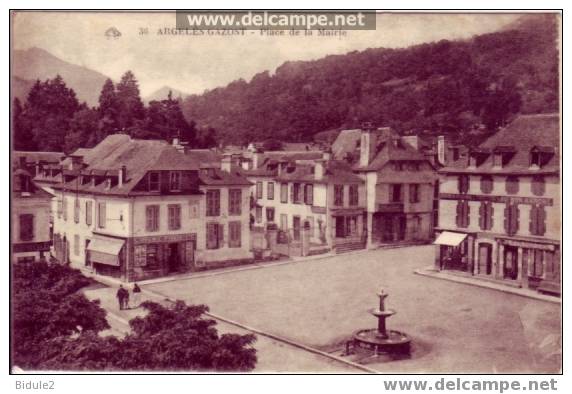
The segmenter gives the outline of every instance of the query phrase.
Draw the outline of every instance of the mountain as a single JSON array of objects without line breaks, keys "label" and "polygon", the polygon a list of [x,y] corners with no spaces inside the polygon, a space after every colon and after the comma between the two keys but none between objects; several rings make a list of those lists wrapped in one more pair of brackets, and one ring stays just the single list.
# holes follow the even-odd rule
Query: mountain
[{"label": "mountain", "polygon": [[291,141],[310,141],[314,134],[326,130],[358,127],[366,120],[378,126],[390,126],[402,133],[444,133],[463,141],[492,132],[510,120],[517,113],[558,112],[558,73],[557,24],[556,15],[526,15],[526,16],[499,31],[459,41],[444,40],[400,49],[375,48],[309,61],[285,62],[272,75],[267,71],[257,74],[248,82],[241,79],[199,95],[188,96],[183,103],[183,113],[200,127],[213,127],[225,142],[239,144],[254,140],[263,140],[270,137]]},{"label": "mountain", "polygon": [[13,51],[12,73],[12,81],[13,95],[24,99],[27,92],[25,88],[27,84],[22,81],[34,81],[38,79],[43,80],[54,77],[58,74],[62,76],[67,86],[72,88],[80,101],[84,101],[90,106],[97,106],[99,94],[104,83],[108,77],[96,71],[61,60],[45,50],[35,47],[24,50],[17,50]]},{"label": "mountain", "polygon": [[146,103],[148,103],[155,100],[159,101],[167,99],[169,92],[171,92],[173,99],[183,99],[188,95],[178,90],[168,86],[164,86],[142,99]]}]

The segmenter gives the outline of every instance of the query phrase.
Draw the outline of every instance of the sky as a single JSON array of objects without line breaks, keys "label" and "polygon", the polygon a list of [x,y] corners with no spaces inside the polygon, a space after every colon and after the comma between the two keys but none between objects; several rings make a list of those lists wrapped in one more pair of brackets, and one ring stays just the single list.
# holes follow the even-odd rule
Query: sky
[{"label": "sky", "polygon": [[[377,29],[373,31],[348,31],[344,37],[326,37],[314,35],[310,37],[275,36],[261,35],[260,31],[247,31],[246,35],[230,36],[185,36],[169,34],[160,34],[175,27],[175,13],[126,13],[80,12],[20,12],[14,15],[12,22],[14,49],[42,48],[63,60],[98,71],[117,81],[125,71],[132,70],[138,79],[143,97],[166,85],[189,94],[201,94],[204,90],[224,86],[234,80],[242,78],[248,81],[256,74],[268,70],[272,72],[285,61],[312,60],[332,54],[339,54],[376,47],[396,48],[445,39],[465,39],[475,35],[497,30],[519,17],[514,14],[410,14],[380,13],[377,17]],[[115,39],[106,37],[105,32],[113,26],[120,32],[121,36]],[[146,34],[141,34],[143,28],[148,30]]]}]

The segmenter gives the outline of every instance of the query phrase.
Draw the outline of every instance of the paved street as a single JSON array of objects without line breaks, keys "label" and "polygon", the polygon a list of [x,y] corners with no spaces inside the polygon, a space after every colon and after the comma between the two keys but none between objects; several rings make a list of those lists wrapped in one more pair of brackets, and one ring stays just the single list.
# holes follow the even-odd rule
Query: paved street
[{"label": "paved street", "polygon": [[[232,272],[217,275],[171,281],[146,285],[145,289],[192,303],[206,303],[213,313],[263,331],[293,340],[328,352],[338,352],[346,339],[358,328],[376,327],[376,321],[367,311],[378,304],[377,292],[382,285],[390,295],[386,301],[388,307],[396,310],[397,314],[388,321],[389,328],[407,332],[413,339],[412,359],[389,362],[373,362],[367,366],[385,372],[557,372],[560,368],[560,305],[492,290],[415,275],[412,270],[430,265],[433,259],[433,246],[419,246],[399,249],[380,250]],[[296,366],[299,361],[293,360],[289,365]]]},{"label": "paved street", "polygon": [[[255,344],[257,352],[258,361],[254,372],[307,372],[330,373],[334,372],[341,373],[363,373],[363,371],[346,364],[297,348],[285,343],[258,335]],[[84,294],[91,300],[100,299],[101,306],[108,311],[107,318],[111,328],[103,332],[102,335],[114,335],[122,338],[129,330],[128,320],[144,315],[145,311],[141,308],[120,311],[115,297],[116,287],[109,287],[101,285],[95,285],[83,290]],[[227,333],[248,334],[248,331],[230,324],[218,321],[217,328],[220,334]],[[142,301],[149,300],[166,304],[163,299],[143,294]]]}]

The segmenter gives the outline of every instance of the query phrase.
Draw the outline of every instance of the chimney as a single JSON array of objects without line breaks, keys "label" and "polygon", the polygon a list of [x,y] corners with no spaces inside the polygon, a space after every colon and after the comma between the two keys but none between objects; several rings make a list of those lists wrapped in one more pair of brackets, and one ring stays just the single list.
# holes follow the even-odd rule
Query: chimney
[{"label": "chimney", "polygon": [[221,170],[231,173],[232,161],[232,155],[227,153],[228,154],[224,154],[222,159],[221,162]]},{"label": "chimney", "polygon": [[122,165],[119,171],[118,178],[118,185],[120,188],[123,184],[123,183],[127,181],[127,177],[126,166],[124,165]]},{"label": "chimney", "polygon": [[437,158],[438,162],[442,165],[446,165],[446,154],[447,150],[445,136],[441,135],[437,137]]},{"label": "chimney", "polygon": [[257,151],[254,151],[252,155],[252,163],[253,169],[254,169],[258,168],[261,163],[260,162],[261,157],[261,153]]},{"label": "chimney", "polygon": [[366,122],[362,127],[361,137],[360,144],[360,166],[364,167],[370,164],[372,160],[375,153],[375,149],[377,144],[377,140],[376,135],[373,131],[373,128],[369,122]]},{"label": "chimney", "polygon": [[323,160],[327,161],[331,160],[331,151],[330,149],[323,151]]},{"label": "chimney", "polygon": [[324,159],[320,159],[315,161],[314,172],[314,179],[317,180],[322,180],[324,175],[325,170],[324,165],[325,165],[325,161]]}]

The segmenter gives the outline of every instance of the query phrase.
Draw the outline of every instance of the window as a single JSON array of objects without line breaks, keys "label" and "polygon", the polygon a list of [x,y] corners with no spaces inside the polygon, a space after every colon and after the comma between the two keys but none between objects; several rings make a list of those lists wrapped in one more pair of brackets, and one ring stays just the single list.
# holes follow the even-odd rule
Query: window
[{"label": "window", "polygon": [[288,203],[288,184],[286,183],[281,183],[280,187],[281,197],[281,203]]},{"label": "window", "polygon": [[66,221],[67,221],[67,217],[68,211],[67,213],[68,208],[67,199],[64,197],[63,196],[62,202],[62,206],[63,220]]},{"label": "window", "polygon": [[546,231],[546,212],[544,206],[540,205],[531,205],[530,216],[529,230],[531,235],[543,236]]},{"label": "window", "polygon": [[470,208],[468,200],[459,200],[457,203],[456,221],[457,227],[462,228],[467,228],[470,224]]},{"label": "window", "polygon": [[74,235],[74,254],[75,256],[79,256],[80,252],[80,238],[78,234]]},{"label": "window", "polygon": [[241,215],[242,196],[242,192],[241,189],[229,189],[229,215]]},{"label": "window", "polygon": [[519,228],[519,210],[517,204],[513,204],[507,203],[504,213],[505,217],[504,218],[504,226],[505,230],[508,235],[513,235],[517,233]]},{"label": "window", "polygon": [[467,175],[460,175],[458,178],[458,189],[459,193],[464,194],[466,194],[468,192],[469,188],[469,176]]},{"label": "window", "polygon": [[155,244],[147,244],[146,251],[146,266],[151,267],[157,266],[159,261],[158,259],[158,255],[159,245]]},{"label": "window", "polygon": [[258,199],[262,199],[263,197],[263,184],[261,181],[257,181],[256,184],[256,198]]},{"label": "window", "polygon": [[255,217],[256,223],[261,223],[262,221],[262,207],[257,206],[255,209]]},{"label": "window", "polygon": [[515,176],[508,176],[506,180],[505,187],[507,193],[510,194],[517,194],[519,190],[519,178]]},{"label": "window", "polygon": [[503,157],[502,153],[494,153],[493,156],[493,166],[496,167],[502,167],[503,163]]},{"label": "window", "polygon": [[309,205],[313,205],[313,184],[306,184],[304,188],[304,200],[305,204]]},{"label": "window", "polygon": [[274,222],[275,216],[275,209],[271,207],[266,207],[266,216],[267,222]]},{"label": "window", "polygon": [[534,176],[532,179],[531,186],[531,190],[533,194],[537,196],[541,196],[544,195],[545,191],[545,181],[543,176]]},{"label": "window", "polygon": [[479,225],[482,230],[490,230],[493,226],[493,221],[494,209],[491,202],[481,202],[479,210]]},{"label": "window", "polygon": [[492,176],[486,175],[485,175],[481,177],[480,184],[480,188],[482,193],[485,194],[490,194],[493,190],[493,180]]},{"label": "window", "polygon": [[33,240],[34,236],[34,214],[19,214],[19,219],[20,241],[29,241]]},{"label": "window", "polygon": [[400,184],[391,184],[390,187],[391,198],[391,202],[395,203],[399,203],[402,202],[402,185]]},{"label": "window", "polygon": [[74,221],[75,223],[79,223],[80,209],[80,202],[78,198],[76,197],[74,200]]},{"label": "window", "polygon": [[206,196],[206,216],[220,216],[220,190],[208,190]]},{"label": "window", "polygon": [[181,189],[181,172],[179,171],[171,171],[170,174],[170,181],[169,183],[171,192],[172,191],[180,191]]},{"label": "window", "polygon": [[280,217],[280,229],[284,231],[288,229],[288,218],[287,214],[281,214]]},{"label": "window", "polygon": [[358,185],[350,185],[349,188],[349,205],[352,206],[357,206],[359,202]]},{"label": "window", "polygon": [[216,223],[207,223],[207,249],[218,249],[222,247],[224,234],[224,229],[223,225]]},{"label": "window", "polygon": [[339,206],[343,206],[344,202],[344,194],[343,196],[344,190],[344,186],[342,185],[334,185],[334,205]]},{"label": "window", "polygon": [[105,228],[106,224],[106,203],[104,202],[99,202],[98,205],[98,227],[101,228]]},{"label": "window", "polygon": [[409,191],[410,203],[418,203],[419,201],[419,184],[410,184],[409,187]]},{"label": "window", "polygon": [[93,205],[92,201],[86,201],[85,205],[86,215],[86,225],[91,226],[92,224]]},{"label": "window", "polygon": [[541,152],[536,151],[532,151],[530,157],[531,166],[534,166],[539,168],[542,164],[541,157]]},{"label": "window", "polygon": [[158,172],[149,172],[148,179],[148,187],[149,191],[159,191],[160,189],[160,173]]},{"label": "window", "polygon": [[297,204],[301,203],[301,185],[298,183],[293,183],[292,186],[292,195],[291,199],[293,203]]},{"label": "window", "polygon": [[240,221],[237,221],[233,222],[229,222],[229,247],[241,247],[241,223]]},{"label": "window", "polygon": [[268,182],[267,187],[267,199],[269,200],[273,200],[274,198],[274,182]]},{"label": "window", "polygon": [[146,207],[146,231],[150,232],[154,232],[159,230],[159,205],[149,205],[147,206]]},{"label": "window", "polygon": [[178,204],[172,204],[168,205],[168,216],[169,230],[177,230],[181,228],[181,206]]}]

